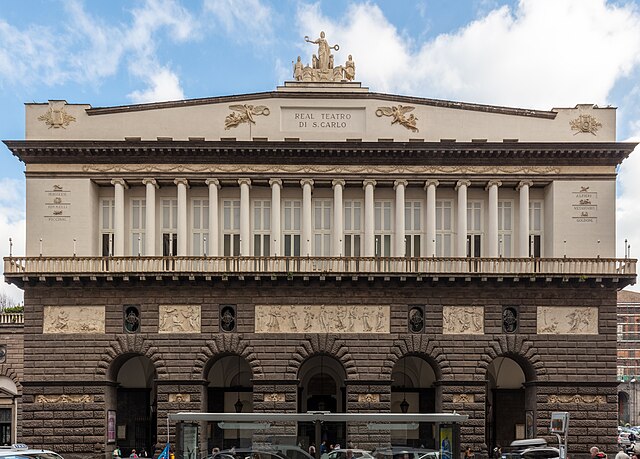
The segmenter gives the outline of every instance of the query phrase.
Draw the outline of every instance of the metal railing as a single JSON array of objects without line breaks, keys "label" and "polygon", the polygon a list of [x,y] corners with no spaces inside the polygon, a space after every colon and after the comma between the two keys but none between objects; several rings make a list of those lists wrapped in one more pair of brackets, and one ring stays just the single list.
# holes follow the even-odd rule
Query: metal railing
[{"label": "metal railing", "polygon": [[306,274],[355,275],[428,275],[432,276],[467,275],[508,277],[519,276],[535,276],[636,277],[636,259],[591,258],[463,258],[351,257],[255,257],[251,256],[229,257],[142,257],[9,257],[4,259],[4,273],[6,277],[46,275],[108,275],[153,274],[236,275],[247,274],[302,275]]}]

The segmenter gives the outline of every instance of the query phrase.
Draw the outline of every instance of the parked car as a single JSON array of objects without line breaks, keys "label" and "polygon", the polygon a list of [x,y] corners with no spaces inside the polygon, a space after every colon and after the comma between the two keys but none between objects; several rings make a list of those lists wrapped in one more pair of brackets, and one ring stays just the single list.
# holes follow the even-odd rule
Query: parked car
[{"label": "parked car", "polygon": [[369,451],[358,449],[354,449],[342,448],[340,449],[335,449],[327,455],[328,459],[346,459],[347,455],[346,454],[348,450],[352,451],[354,459],[373,459],[373,457]]},{"label": "parked car", "polygon": [[38,449],[32,449],[24,444],[15,444],[11,446],[0,446],[0,458],[3,459],[64,459],[60,455],[50,450]]},{"label": "parked car", "polygon": [[375,448],[370,454],[376,459],[422,459],[420,458],[429,459],[439,459],[439,452],[436,450],[420,448],[415,448],[399,446],[394,446],[390,448]]},{"label": "parked car", "polygon": [[631,442],[629,438],[629,436],[631,432],[629,431],[621,431],[618,435],[617,440],[618,446],[630,446]]},{"label": "parked car", "polygon": [[534,438],[536,439],[515,440],[503,452],[500,459],[552,459],[559,458],[560,453],[558,448],[548,446],[546,440],[541,438]]},{"label": "parked car", "polygon": [[224,450],[207,457],[213,459],[287,459],[286,455],[276,452],[278,451],[267,451],[263,449],[243,448],[233,448],[228,450]]}]

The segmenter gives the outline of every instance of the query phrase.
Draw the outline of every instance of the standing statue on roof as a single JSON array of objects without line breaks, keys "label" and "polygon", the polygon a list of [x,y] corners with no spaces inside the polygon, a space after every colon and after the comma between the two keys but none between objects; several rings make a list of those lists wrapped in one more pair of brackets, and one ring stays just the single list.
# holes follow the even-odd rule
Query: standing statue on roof
[{"label": "standing statue on roof", "polygon": [[319,38],[313,41],[309,39],[309,36],[305,36],[305,41],[314,44],[318,44],[318,55],[317,66],[316,68],[322,71],[325,71],[329,69],[330,54],[330,50],[335,49],[333,50],[339,51],[339,45],[330,46],[325,38],[325,33],[321,30]]}]

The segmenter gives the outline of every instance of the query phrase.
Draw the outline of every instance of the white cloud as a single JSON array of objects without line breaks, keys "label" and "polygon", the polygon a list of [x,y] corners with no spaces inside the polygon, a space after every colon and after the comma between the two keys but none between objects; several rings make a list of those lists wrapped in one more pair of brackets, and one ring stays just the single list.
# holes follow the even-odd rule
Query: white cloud
[{"label": "white cloud", "polygon": [[149,76],[150,87],[144,91],[134,91],[127,96],[136,103],[145,103],[157,101],[175,100],[184,99],[184,95],[177,76],[168,69],[160,69]]},{"label": "white cloud", "polygon": [[[9,256],[10,252],[10,246],[9,237],[12,241],[12,254],[15,256],[20,256],[25,254],[26,221],[25,218],[25,202],[24,193],[25,185],[23,180],[18,180],[3,178],[0,181],[0,259]],[[5,293],[16,302],[21,302],[23,298],[23,294],[21,290],[0,280],[0,293]]]},{"label": "white cloud", "polygon": [[547,109],[557,106],[573,106],[577,103],[604,103],[615,82],[640,63],[640,13],[631,6],[618,7],[601,0],[522,0],[514,11],[505,6],[494,10],[454,33],[442,35],[417,45],[408,41],[384,16],[380,8],[371,3],[352,4],[342,19],[335,21],[323,15],[318,4],[300,6],[298,13],[299,28],[304,36],[324,29],[329,39],[340,43],[340,61],[346,57],[345,50],[352,54],[357,66],[357,78],[378,91],[403,92],[430,97]]},{"label": "white cloud", "polygon": [[270,43],[273,39],[273,31],[272,18],[274,13],[269,6],[265,5],[259,0],[204,0],[204,10],[211,13],[229,36],[237,41],[248,41],[264,45]]}]

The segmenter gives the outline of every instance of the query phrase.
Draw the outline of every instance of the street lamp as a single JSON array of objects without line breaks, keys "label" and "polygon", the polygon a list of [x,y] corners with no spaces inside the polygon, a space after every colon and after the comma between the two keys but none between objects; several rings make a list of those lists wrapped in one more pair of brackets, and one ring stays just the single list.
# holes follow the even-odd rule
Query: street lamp
[{"label": "street lamp", "polygon": [[637,400],[636,393],[637,391],[636,384],[637,381],[634,375],[630,381],[630,386],[632,393],[632,399],[633,401],[631,414],[632,412],[633,416],[630,416],[630,420],[634,426],[638,425],[637,420],[637,410],[636,406]]}]

